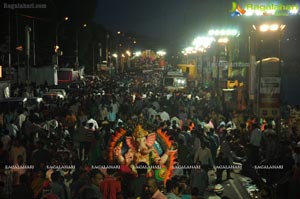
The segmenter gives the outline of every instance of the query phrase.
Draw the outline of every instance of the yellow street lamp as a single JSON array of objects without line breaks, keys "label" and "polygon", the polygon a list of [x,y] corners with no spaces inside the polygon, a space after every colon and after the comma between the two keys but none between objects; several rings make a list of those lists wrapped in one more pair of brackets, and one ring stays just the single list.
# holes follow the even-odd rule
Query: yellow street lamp
[{"label": "yellow street lamp", "polygon": [[128,50],[127,49],[126,54],[129,56],[131,56],[131,52]]},{"label": "yellow street lamp", "polygon": [[223,44],[227,44],[229,42],[229,38],[227,37],[222,37],[218,39],[218,43]]},{"label": "yellow street lamp", "polygon": [[69,20],[69,17],[65,16],[67,17],[64,17],[64,19],[57,23],[56,26],[55,35],[56,33],[55,37],[56,35],[55,40],[55,46],[56,60],[56,64],[58,67],[58,53],[57,55],[59,46],[58,37],[58,30],[61,24],[64,22]]},{"label": "yellow street lamp", "polygon": [[[262,32],[266,32],[271,31],[273,32],[278,31],[282,31],[285,27],[285,25],[273,24],[263,24],[259,26],[259,31]],[[255,25],[251,26],[256,30],[256,29]]]}]

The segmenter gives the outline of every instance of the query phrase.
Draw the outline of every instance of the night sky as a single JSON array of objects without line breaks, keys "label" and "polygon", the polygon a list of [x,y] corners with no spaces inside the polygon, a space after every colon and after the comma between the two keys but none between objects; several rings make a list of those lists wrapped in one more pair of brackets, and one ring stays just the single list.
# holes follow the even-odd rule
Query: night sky
[{"label": "night sky", "polygon": [[[176,39],[183,40],[187,37],[192,37],[201,32],[205,33],[208,31],[205,28],[213,24],[217,24],[220,19],[224,19],[222,15],[226,9],[224,6],[224,1],[216,0],[207,1],[195,0],[150,0],[146,1],[138,0],[98,0],[98,3],[95,16],[95,22],[104,24],[108,28],[114,31],[133,32],[137,34],[150,36],[156,38],[160,38],[168,40],[172,40]],[[226,1],[227,5],[231,5],[229,1]]]}]

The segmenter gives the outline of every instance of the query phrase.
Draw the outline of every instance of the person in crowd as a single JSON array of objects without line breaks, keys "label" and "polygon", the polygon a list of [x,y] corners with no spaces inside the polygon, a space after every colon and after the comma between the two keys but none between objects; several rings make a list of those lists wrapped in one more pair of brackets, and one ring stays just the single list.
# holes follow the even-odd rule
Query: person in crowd
[{"label": "person in crowd", "polygon": [[21,129],[25,120],[26,120],[28,114],[28,110],[25,108],[26,109],[22,109],[18,110],[18,114],[19,114],[17,118],[17,124],[19,129]]},{"label": "person in crowd", "polygon": [[178,180],[180,187],[180,194],[183,199],[191,198],[190,197],[191,188],[190,185],[188,181],[188,177],[183,175],[182,177],[181,175],[178,179]]},{"label": "person in crowd", "polygon": [[225,167],[230,165],[229,160],[227,157],[225,157],[223,152],[220,152],[216,160],[216,164],[217,168],[216,169],[216,175],[217,177],[216,182],[217,184],[221,184],[222,182],[222,178],[224,170],[226,170],[227,178],[227,180],[232,179],[230,175],[230,169]]},{"label": "person in crowd", "polygon": [[103,195],[103,198],[108,199],[120,199],[122,198],[122,194],[121,183],[116,179],[117,171],[116,169],[107,169],[107,175],[101,183],[100,185],[100,189]]},{"label": "person in crowd", "polygon": [[100,114],[99,119],[101,122],[105,120],[106,117],[107,119],[108,114],[108,110],[106,105],[102,104],[99,105]]},{"label": "person in crowd", "polygon": [[[225,169],[221,167],[225,167],[225,168],[227,175],[227,180],[231,179],[230,173],[231,171],[230,167],[233,163],[232,150],[230,146],[231,136],[227,135],[225,139],[222,143],[220,147],[220,151],[219,156],[217,161],[219,166],[222,168],[217,168],[217,183],[220,183],[222,180],[222,174],[224,170]],[[227,167],[229,168],[226,168]]]},{"label": "person in crowd", "polygon": [[294,146],[293,157],[295,163],[295,166],[300,165],[300,146],[296,146],[295,148]]},{"label": "person in crowd", "polygon": [[48,157],[49,159],[49,154],[48,150],[44,149],[44,144],[40,141],[39,140],[36,144],[37,149],[33,150],[31,158],[32,160],[32,165],[33,163],[35,167],[38,168],[42,164],[44,165],[49,161]]},{"label": "person in crowd", "polygon": [[160,190],[157,182],[155,178],[148,178],[147,180],[146,187],[146,191],[150,196],[151,199],[167,199],[167,198]]},{"label": "person in crowd", "polygon": [[11,170],[13,175],[13,185],[19,185],[20,183],[20,176],[24,174],[26,174],[27,170],[24,168],[21,167],[24,166],[24,159],[22,155],[18,155],[17,160],[17,164],[15,164],[16,168],[12,168]]},{"label": "person in crowd", "polygon": [[98,122],[97,122],[91,115],[87,121],[86,122],[87,127],[86,125],[87,128],[89,124],[93,124],[91,128],[94,130],[98,130],[99,128]]},{"label": "person in crowd", "polygon": [[112,98],[112,100],[110,106],[111,108],[112,106],[112,111],[116,114],[118,114],[120,106],[120,105],[115,96]]},{"label": "person in crowd", "polygon": [[88,119],[88,116],[86,114],[83,110],[80,110],[79,113],[77,122],[78,126],[79,127],[80,127],[84,124],[85,124]]},{"label": "person in crowd", "polygon": [[141,197],[143,193],[144,187],[147,181],[147,169],[148,165],[146,163],[142,162],[141,162],[137,164],[137,169],[138,177],[133,180],[130,185],[130,189],[131,194],[134,198]]},{"label": "person in crowd", "polygon": [[246,123],[241,123],[240,126],[240,131],[239,129],[240,135],[240,144],[244,146],[246,146],[249,141],[249,133],[247,129],[246,128]]},{"label": "person in crowd", "polygon": [[81,128],[81,132],[80,132],[82,135],[83,136],[80,143],[80,156],[83,160],[87,160],[89,157],[90,150],[92,145],[95,141],[95,137],[96,131],[94,128],[94,124],[91,122],[89,123],[87,123],[84,128]]},{"label": "person in crowd", "polygon": [[31,183],[31,187],[33,191],[34,195],[34,199],[40,199],[42,194],[43,188],[43,184],[48,181],[45,177],[45,172],[42,170],[38,170],[33,177],[33,179]]},{"label": "person in crowd", "polygon": [[208,177],[206,171],[202,168],[201,167],[201,162],[197,162],[194,166],[195,166],[194,170],[193,168],[190,175],[190,184],[191,190],[195,190],[193,189],[197,188],[197,195],[201,197],[204,197],[204,193],[208,186]]},{"label": "person in crowd", "polygon": [[109,107],[107,117],[108,120],[110,125],[110,128],[113,129],[116,121],[117,117],[116,113],[114,112],[112,107]]},{"label": "person in crowd", "polygon": [[20,128],[18,127],[17,122],[16,120],[12,120],[8,126],[7,127],[9,134],[10,137],[15,138],[19,135]]},{"label": "person in crowd", "polygon": [[213,128],[211,128],[208,133],[208,138],[210,145],[211,155],[212,153],[213,164],[215,164],[216,157],[217,155],[217,151],[219,147],[220,143],[219,142],[219,138],[217,134],[215,134],[215,132]]},{"label": "person in crowd", "polygon": [[196,152],[194,158],[194,163],[201,162],[203,169],[207,170],[213,166],[214,166],[213,160],[212,156],[211,151],[207,146],[208,145],[204,142],[201,142],[201,146]]},{"label": "person in crowd", "polygon": [[26,163],[27,157],[27,152],[25,148],[26,147],[24,147],[20,144],[20,140],[19,139],[15,139],[14,138],[13,145],[10,150],[9,155],[10,162],[13,164],[17,164],[18,162],[18,157],[20,154],[23,158],[24,163]]},{"label": "person in crowd", "polygon": [[11,198],[12,192],[13,183],[13,179],[12,172],[10,170],[6,170],[5,167],[5,163],[0,163],[0,196],[3,196],[3,198],[7,199]]},{"label": "person in crowd", "polygon": [[78,199],[80,199],[80,192],[82,188],[90,182],[88,174],[88,172],[84,171],[83,168],[75,170],[74,174],[73,172],[72,175],[72,183],[70,185],[70,194],[71,198]]},{"label": "person in crowd", "polygon": [[180,191],[180,189],[179,191],[180,187],[179,183],[175,180],[168,180],[166,184],[166,190],[167,194],[166,195],[168,199],[180,199],[179,195]]},{"label": "person in crowd", "polygon": [[52,193],[53,193],[58,196],[59,199],[66,199],[65,190],[64,192],[64,187],[61,183],[61,175],[59,171],[54,171],[51,175],[51,181],[52,179],[51,185],[51,189]]},{"label": "person in crowd", "polygon": [[217,133],[220,139],[220,143],[222,143],[222,142],[225,138],[227,134],[225,123],[223,120],[221,123],[220,121],[220,124],[217,128]]},{"label": "person in crowd", "polygon": [[12,195],[12,199],[18,199],[23,198],[30,199],[34,199],[34,195],[33,191],[30,186],[29,179],[28,175],[24,174],[23,173],[20,177],[20,184],[17,185],[13,187]]},{"label": "person in crowd", "polygon": [[[184,145],[184,141],[181,139],[179,140],[178,141],[178,164],[184,165],[188,165],[192,163],[190,160],[192,159],[192,155],[190,150],[188,146],[189,145]],[[186,170],[185,173],[187,173]]]},{"label": "person in crowd", "polygon": [[258,164],[259,159],[259,150],[261,146],[262,138],[262,133],[259,127],[259,124],[257,122],[252,124],[252,129],[250,136],[250,150],[249,159],[251,164],[254,165]]},{"label": "person in crowd", "polygon": [[265,137],[269,135],[276,135],[276,133],[274,129],[273,128],[272,124],[269,122],[269,123],[265,125],[265,128],[263,132],[263,136]]},{"label": "person in crowd", "polygon": [[106,198],[108,199],[108,197],[103,197],[102,192],[101,194],[100,189],[99,187],[104,178],[104,176],[99,170],[95,169],[94,169],[89,172],[89,180],[88,184],[83,186],[80,190],[80,199],[91,198],[99,199]]},{"label": "person in crowd", "polygon": [[9,161],[9,159],[8,146],[11,140],[9,136],[7,134],[3,136],[0,142],[0,163],[8,163]]},{"label": "person in crowd", "polygon": [[77,118],[74,112],[70,110],[67,115],[66,115],[64,119],[65,121],[65,125],[70,133],[73,138],[73,136],[74,132],[76,128],[77,122]]},{"label": "person in crowd", "polygon": [[197,187],[193,187],[195,188],[192,188],[191,193],[191,199],[201,199],[204,197],[199,196],[199,189]]}]

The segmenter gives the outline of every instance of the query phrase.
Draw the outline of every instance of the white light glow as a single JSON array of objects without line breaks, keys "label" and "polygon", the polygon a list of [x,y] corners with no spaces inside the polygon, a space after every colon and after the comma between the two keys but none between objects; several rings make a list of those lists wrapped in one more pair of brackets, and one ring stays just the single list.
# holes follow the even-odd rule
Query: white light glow
[{"label": "white light glow", "polygon": [[128,50],[127,49],[126,54],[129,56],[131,56],[131,52]]},{"label": "white light glow", "polygon": [[138,51],[133,54],[136,56],[140,56],[142,54],[141,51]]},{"label": "white light glow", "polygon": [[265,24],[261,25],[259,29],[261,32],[265,32],[269,30],[269,25]]},{"label": "white light glow", "polygon": [[192,43],[192,44],[195,48],[196,51],[203,51],[205,49],[210,47],[212,42],[216,41],[214,40],[216,39],[212,37],[202,36],[204,37],[199,37],[195,38],[193,42]]},{"label": "white light glow", "polygon": [[219,38],[218,41],[218,43],[222,43],[225,44],[229,42],[229,39],[226,37],[222,37],[224,38]]},{"label": "white light glow", "polygon": [[277,24],[272,24],[272,26],[271,24],[269,28],[270,30],[271,31],[275,31],[279,30],[279,25]]},{"label": "white light glow", "polygon": [[220,30],[209,30],[208,33],[209,36],[239,36],[239,34],[240,34],[238,30],[234,29],[222,29]]},{"label": "white light glow", "polygon": [[163,50],[160,50],[156,52],[159,56],[165,56],[166,54],[167,53]]},{"label": "white light glow", "polygon": [[296,7],[295,7],[288,12],[292,15],[293,15],[297,14],[299,11],[300,10]]}]

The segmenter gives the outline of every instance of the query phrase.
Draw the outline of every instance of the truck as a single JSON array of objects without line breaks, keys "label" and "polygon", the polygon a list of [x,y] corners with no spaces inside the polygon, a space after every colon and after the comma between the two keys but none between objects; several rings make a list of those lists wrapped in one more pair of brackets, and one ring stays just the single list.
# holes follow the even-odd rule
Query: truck
[{"label": "truck", "polygon": [[170,71],[164,76],[163,81],[163,85],[164,89],[169,90],[167,91],[172,91],[183,90],[187,88],[187,79],[183,74],[181,71]]},{"label": "truck", "polygon": [[81,79],[81,75],[80,75],[79,71],[75,70],[72,68],[59,68],[58,71],[58,84],[66,84],[74,82],[72,81],[77,81]]}]

